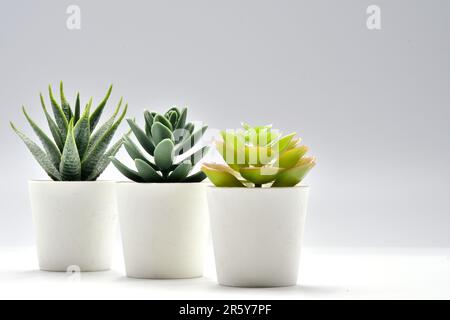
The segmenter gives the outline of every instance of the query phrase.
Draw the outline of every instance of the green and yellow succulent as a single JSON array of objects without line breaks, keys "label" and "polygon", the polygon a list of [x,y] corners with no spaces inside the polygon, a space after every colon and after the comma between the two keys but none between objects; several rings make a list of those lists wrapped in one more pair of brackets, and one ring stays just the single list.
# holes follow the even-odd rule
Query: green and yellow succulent
[{"label": "green and yellow succulent", "polygon": [[243,129],[235,131],[221,131],[222,140],[215,143],[216,148],[223,158],[226,164],[208,163],[203,164],[202,170],[216,187],[292,187],[299,184],[316,163],[315,158],[305,156],[309,148],[300,144],[301,139],[297,137],[295,132],[282,137],[278,130],[274,130],[271,125],[251,127],[247,124],[243,124]]}]

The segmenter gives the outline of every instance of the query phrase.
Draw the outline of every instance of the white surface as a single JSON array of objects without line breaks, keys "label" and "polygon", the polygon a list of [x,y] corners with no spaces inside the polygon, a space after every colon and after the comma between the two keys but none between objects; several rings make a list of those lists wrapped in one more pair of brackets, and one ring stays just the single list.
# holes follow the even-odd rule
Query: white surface
[{"label": "white surface", "polygon": [[68,266],[76,265],[77,270],[89,271],[110,270],[116,235],[118,217],[115,202],[115,183],[111,181],[79,182],[69,181],[29,181],[29,188],[37,246],[39,254],[39,264],[41,269],[51,271],[66,271]]},{"label": "white surface", "polygon": [[208,236],[208,221],[205,183],[146,183],[122,182],[116,184],[117,198],[122,239],[123,239],[127,274],[132,277],[139,278],[189,278],[198,277],[203,274],[203,264]]},{"label": "white surface", "polygon": [[207,264],[204,278],[184,280],[145,280],[129,279],[124,276],[124,268],[120,257],[121,251],[117,249],[114,271],[76,275],[38,271],[34,248],[14,249],[0,249],[0,298],[33,298],[46,299],[50,298],[65,299],[69,298],[80,299],[353,299],[371,298],[380,299],[404,298],[409,299],[418,298],[433,299],[450,298],[450,249],[332,249],[304,249],[300,270],[300,286],[283,288],[261,288],[255,289],[223,287],[216,284],[213,264]]},{"label": "white surface", "polygon": [[218,282],[225,285],[244,287],[271,287],[295,285],[297,281],[299,266],[299,257],[303,235],[309,187],[298,186],[291,188],[225,188],[207,187],[207,194],[211,223],[211,230],[218,274]]}]

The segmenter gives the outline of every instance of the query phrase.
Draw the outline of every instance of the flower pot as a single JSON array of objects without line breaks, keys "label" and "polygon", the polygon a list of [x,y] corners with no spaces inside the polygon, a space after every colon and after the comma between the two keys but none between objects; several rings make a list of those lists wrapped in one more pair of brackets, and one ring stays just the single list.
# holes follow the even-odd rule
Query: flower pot
[{"label": "flower pot", "polygon": [[218,282],[222,285],[233,286],[254,287],[292,286],[297,284],[299,262],[303,230],[306,212],[308,193],[308,187],[276,188],[227,188],[209,187],[207,193]]},{"label": "flower pot", "polygon": [[82,271],[101,271],[110,269],[112,253],[116,234],[117,216],[114,188],[114,182],[103,181],[89,182],[65,182],[43,181],[29,181],[29,188],[36,239],[39,264],[41,270],[50,271],[66,271],[70,267],[75,267]]},{"label": "flower pot", "polygon": [[203,260],[207,237],[207,208],[205,184],[201,183],[133,183],[123,182],[116,185],[120,224],[127,277],[137,278],[190,278],[203,276]]}]

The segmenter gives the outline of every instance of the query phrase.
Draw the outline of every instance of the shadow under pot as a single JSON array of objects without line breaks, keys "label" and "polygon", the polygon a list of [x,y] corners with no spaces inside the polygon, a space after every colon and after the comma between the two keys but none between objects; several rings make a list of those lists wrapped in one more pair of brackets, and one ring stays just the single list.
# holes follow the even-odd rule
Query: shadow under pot
[{"label": "shadow under pot", "polygon": [[147,183],[121,182],[116,184],[119,218],[127,277],[135,278],[168,279],[201,277],[203,273],[204,256],[208,231],[206,191],[204,183]]},{"label": "shadow under pot", "polygon": [[75,270],[88,272],[93,271],[104,271],[110,269],[117,224],[117,212],[115,203],[114,182],[106,181],[84,182],[29,181],[29,189],[36,241],[39,265],[41,270],[63,272],[70,270]]},{"label": "shadow under pot", "polygon": [[219,284],[228,286],[249,287],[262,287],[293,286],[297,283],[301,246],[307,205],[308,187],[270,188],[224,188],[210,186],[207,191],[212,235],[216,265],[217,276]]}]

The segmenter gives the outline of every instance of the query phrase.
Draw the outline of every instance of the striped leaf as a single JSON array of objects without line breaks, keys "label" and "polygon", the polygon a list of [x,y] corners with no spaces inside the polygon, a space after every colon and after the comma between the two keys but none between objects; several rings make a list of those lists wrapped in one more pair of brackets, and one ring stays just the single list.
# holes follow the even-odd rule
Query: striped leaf
[{"label": "striped leaf", "polygon": [[60,85],[60,91],[61,107],[65,116],[68,122],[72,117],[72,111],[70,105],[67,100],[64,94],[63,82],[61,80]]},{"label": "striped leaf", "polygon": [[65,116],[63,111],[59,105],[54,98],[51,86],[49,84],[49,93],[51,104],[55,119],[55,121],[60,131],[61,135],[62,141],[65,141],[67,136],[68,122],[67,118]]},{"label": "striped leaf", "polygon": [[113,85],[110,85],[110,86],[105,97],[94,111],[91,116],[90,119],[90,131],[93,132],[97,125],[104,109],[108,100],[110,96],[112,91]]},{"label": "striped leaf", "polygon": [[61,180],[61,176],[59,172],[48,157],[46,153],[35,143],[24,134],[15,127],[13,123],[9,123],[15,132],[22,140],[40,165],[49,176],[53,180],[57,180],[57,181]]},{"label": "striped leaf", "polygon": [[69,124],[67,136],[64,148],[61,159],[60,168],[61,177],[63,181],[79,181],[81,178],[81,164],[75,139],[74,135],[73,118]]},{"label": "striped leaf", "polygon": [[42,107],[48,123],[48,125],[52,134],[54,140],[60,151],[61,153],[64,147],[64,142],[61,136],[60,130],[59,129],[57,125],[51,117],[46,108],[42,94],[40,94],[40,98]]},{"label": "striped leaf", "polygon": [[55,167],[58,168],[61,160],[61,153],[57,146],[55,144],[40,128],[30,117],[27,113],[25,107],[22,107],[22,110],[27,120],[37,136],[41,142],[49,158],[52,162]]},{"label": "striped leaf", "polygon": [[75,105],[75,110],[74,119],[75,117],[74,123],[77,124],[77,123],[80,118],[81,111],[80,110],[81,107],[80,102],[80,95],[78,92],[77,95]]},{"label": "striped leaf", "polygon": [[101,158],[105,152],[115,133],[118,127],[124,118],[128,108],[128,105],[126,105],[123,112],[119,118],[98,140],[93,147],[91,151],[87,153],[82,162],[82,174],[81,172],[82,179],[86,179],[91,175]]},{"label": "striped leaf", "polygon": [[82,159],[88,147],[90,136],[90,118],[89,116],[92,103],[92,98],[91,98],[84,111],[82,116],[74,128],[74,134],[77,147],[80,158]]}]

